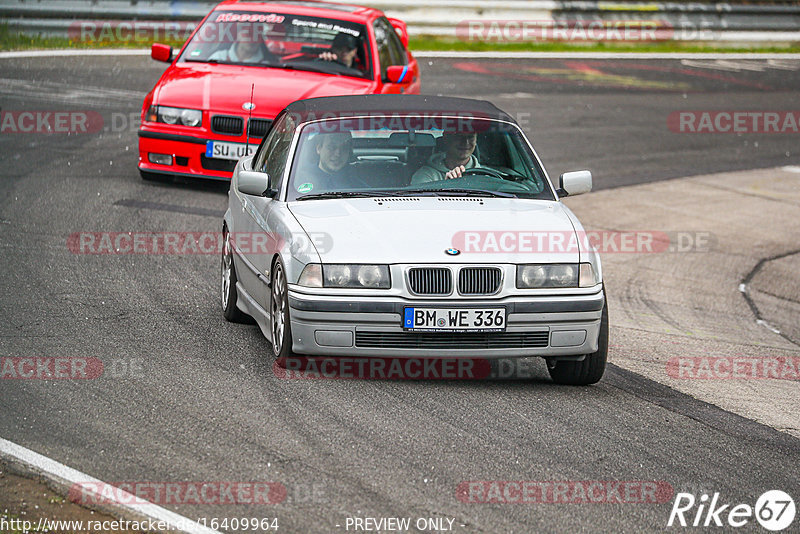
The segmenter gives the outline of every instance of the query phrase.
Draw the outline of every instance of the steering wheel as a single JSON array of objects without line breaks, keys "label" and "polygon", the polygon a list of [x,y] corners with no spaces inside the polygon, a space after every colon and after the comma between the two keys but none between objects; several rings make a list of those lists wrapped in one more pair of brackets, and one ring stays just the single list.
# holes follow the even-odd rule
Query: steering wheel
[{"label": "steering wheel", "polygon": [[468,169],[462,172],[462,176],[481,175],[488,175],[503,180],[507,180],[507,177],[502,173],[494,169],[487,167],[480,167],[478,168],[474,168]]},{"label": "steering wheel", "polygon": [[[488,173],[470,172],[478,169],[470,169],[462,173],[462,177],[439,181],[430,182],[430,184],[439,185],[440,188],[446,191],[449,188],[465,188],[484,189],[492,191],[505,192],[528,192],[531,190],[524,184],[495,176]],[[491,171],[498,172],[492,169]]]}]

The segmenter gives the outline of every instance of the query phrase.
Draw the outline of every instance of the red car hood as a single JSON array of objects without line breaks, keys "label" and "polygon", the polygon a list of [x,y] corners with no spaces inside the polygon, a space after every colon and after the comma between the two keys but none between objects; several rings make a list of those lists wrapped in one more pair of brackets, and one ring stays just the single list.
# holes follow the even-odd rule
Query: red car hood
[{"label": "red car hood", "polygon": [[324,96],[366,94],[374,91],[373,81],[362,79],[303,71],[202,63],[178,63],[169,69],[161,80],[154,95],[154,104],[236,114],[248,113],[241,105],[251,100],[251,84],[256,84],[252,100],[256,105],[252,113],[254,117],[272,118],[289,103],[300,99]]}]

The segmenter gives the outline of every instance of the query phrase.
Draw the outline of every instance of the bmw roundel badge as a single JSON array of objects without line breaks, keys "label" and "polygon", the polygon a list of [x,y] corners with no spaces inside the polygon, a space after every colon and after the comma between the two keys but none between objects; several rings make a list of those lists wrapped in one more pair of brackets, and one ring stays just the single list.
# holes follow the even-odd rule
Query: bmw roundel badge
[{"label": "bmw roundel badge", "polygon": [[455,256],[460,254],[460,250],[453,248],[449,248],[445,250],[445,253],[452,256]]}]

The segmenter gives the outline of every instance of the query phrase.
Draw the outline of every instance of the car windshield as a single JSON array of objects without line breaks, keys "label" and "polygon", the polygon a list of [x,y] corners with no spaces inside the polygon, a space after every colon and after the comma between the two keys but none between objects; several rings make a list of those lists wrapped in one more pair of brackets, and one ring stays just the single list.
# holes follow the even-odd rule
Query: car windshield
[{"label": "car windshield", "polygon": [[512,197],[532,199],[555,200],[546,176],[520,130],[514,125],[504,121],[446,116],[430,117],[417,114],[404,116],[374,116],[330,119],[306,124],[301,131],[290,174],[288,200],[309,200],[342,197],[377,196],[445,196]]},{"label": "car windshield", "polygon": [[207,19],[185,47],[178,61],[230,64],[281,68],[367,78],[371,77],[371,63],[366,30],[363,25],[340,20],[263,12],[241,12],[215,11]]}]

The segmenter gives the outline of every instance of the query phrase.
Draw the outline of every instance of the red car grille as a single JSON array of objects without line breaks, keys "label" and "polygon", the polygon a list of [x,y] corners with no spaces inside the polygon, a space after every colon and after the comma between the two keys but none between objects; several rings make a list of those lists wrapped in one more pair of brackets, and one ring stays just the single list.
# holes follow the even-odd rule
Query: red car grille
[{"label": "red car grille", "polygon": [[241,135],[243,132],[244,120],[240,117],[215,115],[211,120],[211,128],[213,132],[221,134],[232,135]]}]

